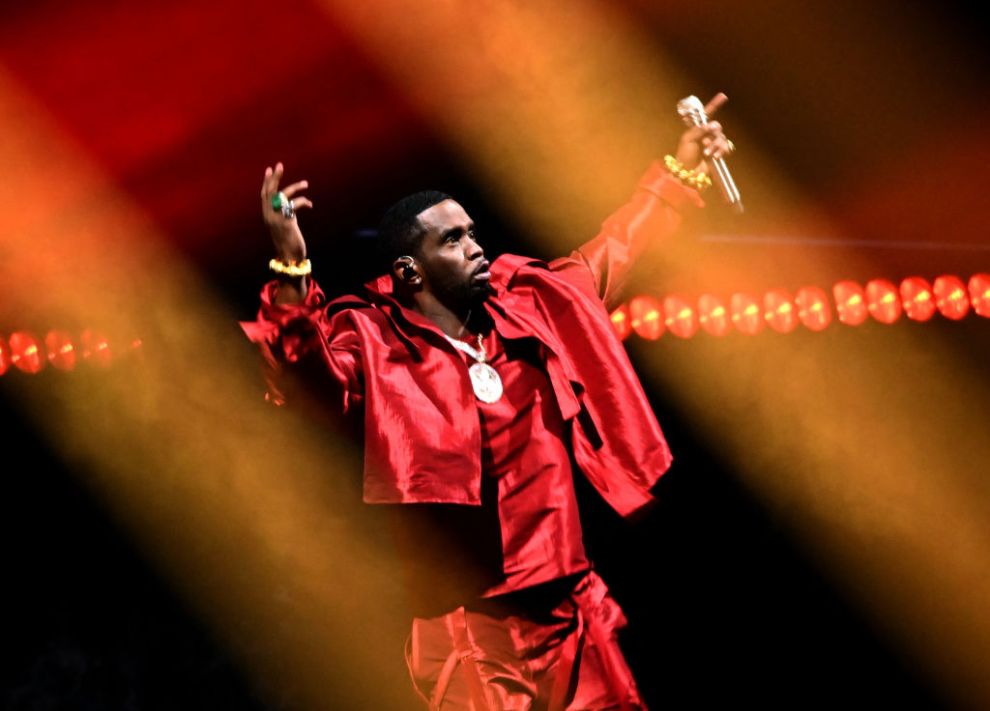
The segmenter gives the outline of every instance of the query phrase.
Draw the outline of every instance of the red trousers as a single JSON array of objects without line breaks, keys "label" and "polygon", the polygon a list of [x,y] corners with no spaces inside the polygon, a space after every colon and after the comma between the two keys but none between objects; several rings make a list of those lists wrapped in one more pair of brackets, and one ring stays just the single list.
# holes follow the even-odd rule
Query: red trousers
[{"label": "red trousers", "polygon": [[627,624],[624,615],[597,574],[591,572],[539,588],[538,592],[522,591],[430,619],[415,618],[406,649],[406,660],[415,688],[431,711],[567,711],[646,710],[617,642],[616,632]]}]

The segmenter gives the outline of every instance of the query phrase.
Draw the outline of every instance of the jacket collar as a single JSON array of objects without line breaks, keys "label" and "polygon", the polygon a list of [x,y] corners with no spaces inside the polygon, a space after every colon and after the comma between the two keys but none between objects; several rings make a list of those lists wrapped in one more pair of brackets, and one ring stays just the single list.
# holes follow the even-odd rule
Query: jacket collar
[{"label": "jacket collar", "polygon": [[[395,296],[393,278],[386,274],[368,282],[364,286],[368,301],[385,314],[396,332],[417,359],[422,358],[421,348],[423,339],[432,339],[434,343],[453,352],[455,350],[439,327],[431,320],[414,310],[403,306]],[[494,295],[489,299],[494,299],[498,297]]]},{"label": "jacket collar", "polygon": [[[384,274],[364,284],[367,301],[387,315],[395,331],[418,360],[422,357],[420,340],[429,334],[441,347],[453,349],[440,329],[431,320],[419,313],[402,305],[395,296],[394,283],[390,274]],[[512,305],[507,293],[508,287],[519,268],[528,264],[543,264],[538,260],[505,253],[493,261],[491,286],[494,292],[485,303],[485,309],[502,325],[503,337],[518,338],[534,335],[529,330],[521,326],[511,313]]]}]

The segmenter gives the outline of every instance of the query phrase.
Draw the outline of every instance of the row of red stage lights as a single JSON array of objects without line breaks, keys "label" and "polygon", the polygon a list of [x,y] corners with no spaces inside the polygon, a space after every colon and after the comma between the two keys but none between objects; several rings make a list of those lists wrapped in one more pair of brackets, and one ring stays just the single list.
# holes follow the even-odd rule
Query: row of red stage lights
[{"label": "row of red stage lights", "polygon": [[[78,339],[73,339],[66,331],[52,330],[42,340],[27,332],[15,332],[6,338],[0,335],[0,376],[13,368],[29,374],[37,374],[47,366],[63,371],[73,371],[80,361],[95,368],[105,368],[110,366],[115,356],[109,341],[103,334],[87,329],[81,333]],[[135,338],[125,350],[131,351],[141,347],[141,341]]]},{"label": "row of red stage lights", "polygon": [[[780,333],[791,333],[800,324],[812,331],[821,331],[832,323],[832,307],[824,290],[818,287],[803,287],[793,295],[780,289],[768,291],[761,301],[750,295],[739,293],[732,295],[727,306],[721,298],[710,294],[701,295],[696,304],[682,296],[671,295],[661,300],[651,296],[637,296],[611,313],[612,324],[622,340],[634,332],[647,340],[659,339],[666,330],[680,338],[691,338],[701,329],[714,336],[724,336],[732,330],[751,335],[758,333],[766,326]],[[936,311],[952,320],[962,319],[971,311],[990,319],[990,274],[975,274],[966,285],[957,276],[939,276],[931,283],[920,277],[907,277],[898,286],[884,279],[871,280],[864,287],[853,281],[840,281],[833,286],[834,308],[839,321],[850,326],[863,324],[869,316],[884,324],[895,323],[904,313],[911,320],[922,322],[931,319]],[[0,335],[0,376],[12,368],[31,374],[41,372],[47,364],[62,371],[72,371],[80,360],[97,367],[109,367],[113,357],[109,342],[104,335],[86,329],[75,342],[67,332],[52,330],[41,340],[26,332],[15,332],[5,339]],[[140,347],[141,341],[137,339],[130,344],[129,351]]]},{"label": "row of red stage lights", "polygon": [[[700,330],[716,336],[728,335],[732,330],[752,336],[767,327],[779,333],[790,333],[800,325],[812,331],[821,331],[833,323],[833,307],[825,291],[818,287],[803,287],[792,296],[788,291],[777,289],[766,292],[762,299],[736,292],[727,302],[717,296],[705,293],[695,302],[682,296],[671,295],[661,300],[651,296],[637,296],[613,311],[610,318],[619,337],[624,339],[634,332],[644,339],[657,340],[667,331],[681,338],[690,338]],[[839,322],[852,326],[860,325],[870,317],[881,323],[892,324],[904,315],[914,321],[923,322],[932,318],[936,312],[949,319],[960,320],[972,311],[980,316],[990,318],[990,274],[975,274],[965,283],[957,276],[943,275],[930,282],[918,276],[903,279],[899,286],[885,279],[873,279],[864,286],[852,281],[840,281],[833,286],[834,312]]]}]

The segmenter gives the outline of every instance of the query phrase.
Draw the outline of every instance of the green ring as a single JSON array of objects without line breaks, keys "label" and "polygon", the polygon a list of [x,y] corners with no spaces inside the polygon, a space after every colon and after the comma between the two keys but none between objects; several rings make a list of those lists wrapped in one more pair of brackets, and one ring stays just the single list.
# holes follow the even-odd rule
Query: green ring
[{"label": "green ring", "polygon": [[281,211],[284,203],[282,202],[287,198],[283,192],[279,191],[272,197],[271,202],[272,206],[275,211]]}]

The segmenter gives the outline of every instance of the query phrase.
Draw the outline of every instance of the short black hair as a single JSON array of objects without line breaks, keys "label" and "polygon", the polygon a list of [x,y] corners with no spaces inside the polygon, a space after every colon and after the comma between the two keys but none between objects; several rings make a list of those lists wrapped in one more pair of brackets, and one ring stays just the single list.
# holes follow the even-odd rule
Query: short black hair
[{"label": "short black hair", "polygon": [[408,195],[395,203],[384,213],[379,225],[377,245],[377,260],[383,269],[390,272],[392,263],[400,256],[414,254],[418,249],[425,231],[417,218],[420,213],[445,200],[452,199],[450,195],[434,190],[427,190]]}]

